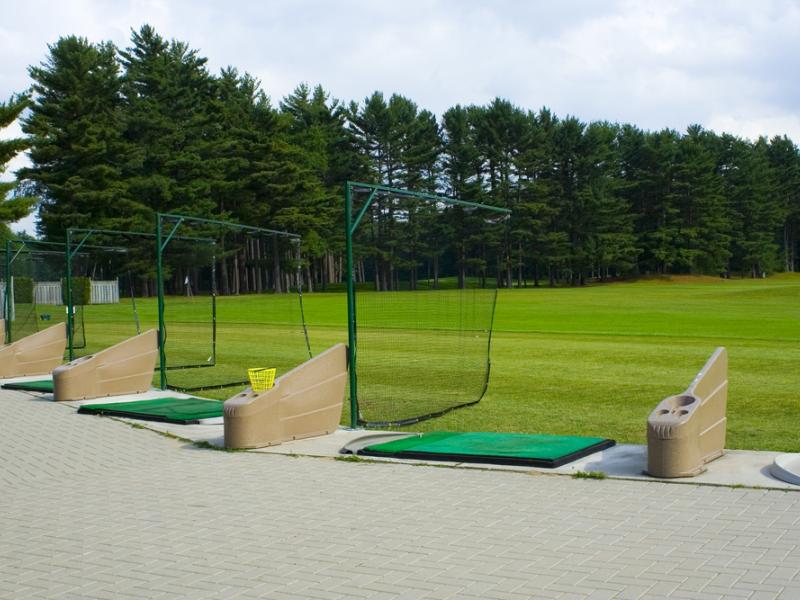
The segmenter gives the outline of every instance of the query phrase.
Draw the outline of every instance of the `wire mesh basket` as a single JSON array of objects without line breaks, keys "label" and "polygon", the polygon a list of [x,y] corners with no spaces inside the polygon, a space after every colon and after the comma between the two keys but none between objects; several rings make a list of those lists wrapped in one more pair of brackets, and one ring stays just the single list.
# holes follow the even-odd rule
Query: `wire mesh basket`
[{"label": "wire mesh basket", "polygon": [[253,391],[258,392],[262,392],[272,388],[273,387],[276,373],[276,368],[248,368],[248,377]]}]

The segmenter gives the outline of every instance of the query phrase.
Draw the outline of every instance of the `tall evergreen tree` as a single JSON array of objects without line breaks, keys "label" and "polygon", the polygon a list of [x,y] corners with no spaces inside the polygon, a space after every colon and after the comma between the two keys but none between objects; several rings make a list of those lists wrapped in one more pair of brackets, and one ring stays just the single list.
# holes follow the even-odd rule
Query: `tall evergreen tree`
[{"label": "tall evergreen tree", "polygon": [[356,141],[346,126],[346,112],[336,99],[332,100],[322,87],[318,85],[312,89],[307,84],[302,84],[281,102],[281,110],[287,118],[289,140],[301,150],[307,169],[305,175],[313,185],[314,195],[307,195],[297,208],[294,218],[301,221],[305,247],[310,260],[307,269],[309,281],[316,282],[324,288],[331,282],[338,281],[341,277],[335,258],[344,248],[341,197],[344,182],[349,178],[360,179],[364,171]]},{"label": "tall evergreen tree", "polygon": [[778,234],[781,224],[781,212],[772,172],[767,155],[767,142],[763,138],[753,144],[729,135],[723,135],[720,140],[723,146],[722,161],[722,172],[727,199],[727,206],[731,227],[731,256],[730,269],[755,277],[775,269],[778,262]]},{"label": "tall evergreen tree", "polygon": [[450,196],[459,199],[477,200],[481,193],[481,180],[479,176],[481,169],[481,157],[477,146],[476,135],[470,114],[475,111],[475,107],[464,107],[456,105],[445,112],[442,119],[443,129],[443,169],[445,193]]},{"label": "tall evergreen tree", "polygon": [[125,174],[133,196],[155,211],[184,213],[196,216],[212,216],[215,209],[211,194],[215,179],[221,176],[213,160],[214,146],[221,140],[211,118],[215,85],[206,68],[207,60],[183,42],[164,40],[149,24],[132,33],[131,46],[119,54],[125,71],[122,80],[123,105],[125,117],[125,136],[134,153],[126,165]]},{"label": "tall evergreen tree", "polygon": [[695,125],[690,127],[680,142],[675,164],[674,178],[669,200],[679,216],[680,227],[674,242],[677,252],[675,267],[688,273],[720,272],[725,270],[730,256],[730,224],[722,186],[723,182],[717,167],[718,140],[715,135]]},{"label": "tall evergreen tree", "polygon": [[670,130],[646,133],[632,126],[622,126],[619,136],[620,170],[620,192],[628,201],[634,222],[636,245],[640,252],[636,268],[639,273],[667,273],[677,261],[676,242],[680,225],[678,212],[671,202],[674,165],[680,137],[677,132]]},{"label": "tall evergreen tree", "polygon": [[618,127],[608,123],[591,123],[584,132],[582,159],[582,190],[589,208],[590,217],[587,234],[587,243],[592,263],[592,268],[601,280],[610,274],[616,276],[630,272],[635,264],[639,251],[635,244],[633,225],[633,215],[627,198],[620,193],[621,179],[619,175],[619,151],[617,143]]},{"label": "tall evergreen tree", "polygon": [[522,133],[518,153],[515,158],[515,167],[518,177],[518,189],[510,224],[512,243],[516,245],[515,262],[517,285],[521,286],[527,284],[526,271],[530,271],[535,286],[539,285],[540,269],[547,267],[553,259],[554,249],[559,246],[552,230],[554,220],[558,213],[551,202],[555,194],[552,140],[552,117],[547,109],[542,109],[539,114],[532,112],[527,113]]},{"label": "tall evergreen tree", "polygon": [[70,36],[61,39],[49,48],[49,57],[40,65],[29,69],[33,82],[33,99],[29,116],[23,120],[23,130],[31,136],[30,167],[22,170],[20,176],[30,181],[41,199],[38,228],[41,234],[51,239],[62,239],[68,227],[88,227],[125,228],[141,222],[146,218],[144,207],[131,196],[122,175],[130,150],[123,138],[123,121],[121,112],[119,70],[115,58],[116,48],[110,43],[91,44],[86,39]]},{"label": "tall evergreen tree", "polygon": [[780,137],[776,136],[770,142],[767,152],[768,158],[773,171],[773,176],[781,212],[781,230],[780,239],[783,256],[783,269],[792,272],[800,269],[800,263],[797,258],[800,253],[800,152],[795,144],[786,136]]}]

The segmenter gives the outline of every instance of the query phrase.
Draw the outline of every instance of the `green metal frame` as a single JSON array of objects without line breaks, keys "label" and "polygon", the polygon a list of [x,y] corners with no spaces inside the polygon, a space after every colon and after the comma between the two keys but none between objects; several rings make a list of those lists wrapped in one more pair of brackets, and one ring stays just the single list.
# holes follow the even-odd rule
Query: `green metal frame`
[{"label": "green metal frame", "polygon": [[[377,196],[380,195],[421,200],[425,202],[440,203],[484,210],[510,216],[511,210],[494,206],[471,202],[440,195],[430,194],[375,184],[347,181],[345,185],[345,235],[347,304],[348,314],[348,353],[350,400],[350,424],[352,429],[358,428],[359,420],[357,377],[357,325],[355,295],[355,284],[353,268],[353,236],[365,214]],[[369,193],[367,199],[353,219],[353,197],[355,193]]]},{"label": "green metal frame", "polygon": [[[69,361],[74,360],[74,344],[73,340],[74,330],[74,307],[72,301],[72,260],[81,248],[87,248],[116,251],[128,251],[123,246],[91,246],[86,244],[89,238],[95,234],[116,236],[126,238],[149,238],[157,242],[157,234],[152,232],[127,231],[97,228],[69,228],[67,232],[67,269],[68,331]],[[212,244],[215,243],[213,239],[187,236],[174,236],[174,239],[179,239],[183,241],[194,241]],[[77,234],[83,234],[80,240],[72,251],[72,237]],[[185,365],[179,368],[189,368],[213,366],[213,359],[210,365]],[[215,312],[215,305],[211,310]],[[212,339],[212,348],[215,343]],[[212,358],[214,353],[212,349]]]},{"label": "green metal frame", "polygon": [[[4,306],[3,317],[5,321],[5,332],[4,343],[10,343],[12,338],[11,302],[12,300],[12,281],[11,266],[16,258],[22,251],[33,252],[40,254],[51,254],[64,255],[63,250],[37,250],[30,246],[44,246],[50,248],[58,247],[63,248],[63,244],[56,242],[51,242],[39,240],[13,239],[6,240],[5,253],[5,276],[6,284],[4,292]],[[13,245],[19,244],[19,249],[14,252]]]},{"label": "green metal frame", "polygon": [[[5,278],[6,284],[3,317],[6,321],[6,333],[5,342],[11,341],[11,291],[11,266],[16,258],[20,253],[25,252],[40,254],[55,254],[64,257],[64,273],[67,284],[66,294],[67,298],[67,344],[69,360],[73,360],[75,352],[73,336],[74,318],[72,314],[72,286],[71,271],[72,259],[81,248],[115,250],[119,248],[104,246],[95,246],[86,244],[88,236],[82,240],[70,254],[71,242],[71,236],[73,232],[95,232],[129,234],[131,232],[116,232],[112,230],[92,229],[68,229],[65,243],[40,240],[19,240],[15,239],[7,240],[5,251],[6,273]],[[41,250],[36,247],[54,248]],[[19,249],[14,250],[14,245],[19,245]]]},{"label": "green metal frame", "polygon": [[3,343],[10,343],[10,328],[11,326],[9,298],[10,300],[11,275],[10,271],[11,265],[11,253],[10,248],[11,240],[7,240],[5,250],[5,276],[4,303],[3,318],[5,322],[5,327]]},{"label": "green metal frame", "polygon": [[[171,240],[178,239],[216,242],[210,238],[194,238],[175,235],[181,225],[187,222],[223,227],[256,234],[279,235],[298,242],[302,239],[300,235],[282,231],[239,224],[225,221],[201,218],[169,213],[156,213],[156,247],[157,265],[156,269],[158,302],[158,334],[160,385],[161,389],[167,389],[168,384],[167,380],[166,333],[165,302],[163,270],[163,254]],[[162,224],[164,220],[174,221],[173,227],[166,233]],[[212,326],[216,328],[216,307],[215,302],[212,306]],[[306,332],[306,342],[308,346],[308,337]],[[302,310],[302,294],[301,296],[301,312]]]},{"label": "green metal frame", "polygon": [[[154,238],[155,234],[147,232],[128,231],[94,228],[69,228],[66,232],[66,269],[65,267],[67,286],[66,294],[67,304],[67,322],[68,360],[72,362],[75,358],[74,333],[74,311],[72,287],[72,261],[82,248],[121,252],[128,252],[124,246],[88,245],[87,242],[92,235],[99,234],[111,235],[130,238]],[[73,235],[82,236],[73,249]]]}]

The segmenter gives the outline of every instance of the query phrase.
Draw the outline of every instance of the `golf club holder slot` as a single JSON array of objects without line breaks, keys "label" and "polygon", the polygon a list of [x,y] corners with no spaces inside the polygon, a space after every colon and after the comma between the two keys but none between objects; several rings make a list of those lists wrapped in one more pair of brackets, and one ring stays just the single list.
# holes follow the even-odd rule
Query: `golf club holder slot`
[{"label": "golf club holder slot", "polygon": [[41,331],[32,334],[12,343],[0,347],[0,377],[5,378],[49,374],[63,362],[67,341],[65,323],[59,323]]},{"label": "golf club holder slot", "polygon": [[279,444],[286,441],[328,434],[336,430],[340,423],[347,378],[347,354],[345,344],[337,344],[278,378],[272,388],[263,392],[255,392],[249,388],[226,401],[224,405],[224,440],[226,448],[256,448]]},{"label": "golf club holder slot", "polygon": [[726,349],[720,346],[714,353],[686,390],[681,394],[669,397],[660,402],[649,416],[647,432],[648,444],[648,474],[656,477],[669,478],[696,476],[706,470],[705,465],[723,454],[726,434],[726,412],[728,381],[728,362]]},{"label": "golf club holder slot", "polygon": [[150,389],[158,355],[157,333],[154,328],[92,355],[80,358],[53,370],[54,396],[55,401],[68,401],[144,392]]}]

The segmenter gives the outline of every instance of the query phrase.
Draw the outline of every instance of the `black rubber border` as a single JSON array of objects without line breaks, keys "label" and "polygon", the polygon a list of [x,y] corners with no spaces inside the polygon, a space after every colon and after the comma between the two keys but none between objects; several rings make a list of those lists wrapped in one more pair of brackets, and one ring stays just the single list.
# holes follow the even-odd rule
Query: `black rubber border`
[{"label": "black rubber border", "polygon": [[26,387],[25,384],[30,382],[14,382],[8,383],[2,385],[2,389],[27,392],[44,394],[53,393],[53,390],[45,390],[37,389],[30,387]]},{"label": "black rubber border", "polygon": [[418,451],[384,452],[362,449],[357,452],[359,455],[376,457],[412,459],[419,460],[441,461],[518,466],[527,466],[543,468],[557,468],[564,465],[602,450],[607,449],[616,445],[615,440],[606,439],[592,445],[572,453],[564,455],[555,459],[545,459],[480,455],[474,455],[447,453],[437,453]]},{"label": "black rubber border", "polygon": [[[177,419],[159,415],[153,415],[130,411],[107,409],[93,409],[92,405],[83,405],[78,408],[78,413],[102,416],[112,416],[130,418],[138,420],[142,420],[185,425],[199,423],[200,419]],[[206,417],[209,418],[218,418],[216,417]]]}]

